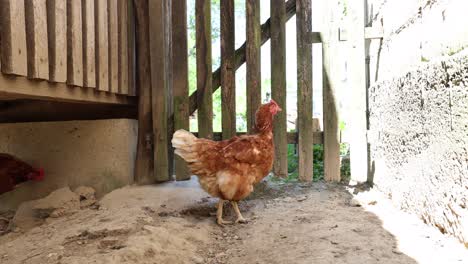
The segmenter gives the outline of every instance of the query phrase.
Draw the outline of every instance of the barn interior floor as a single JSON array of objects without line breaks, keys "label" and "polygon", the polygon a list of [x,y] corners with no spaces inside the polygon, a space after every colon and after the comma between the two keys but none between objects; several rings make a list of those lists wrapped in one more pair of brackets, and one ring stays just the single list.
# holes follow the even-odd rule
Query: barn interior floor
[{"label": "barn interior floor", "polygon": [[[116,190],[101,199],[98,207],[81,210],[71,215],[47,219],[46,223],[27,231],[19,230],[0,236],[0,263],[230,263],[455,263],[468,263],[468,251],[452,238],[446,237],[433,228],[425,225],[416,218],[397,210],[375,191],[360,192],[354,197],[344,186],[321,183],[315,183],[311,185],[267,183],[262,183],[249,200],[243,201],[240,205],[245,217],[250,219],[250,223],[221,227],[215,225],[214,216],[216,200],[208,197],[199,187],[193,177],[191,181],[170,183],[154,186],[131,186]],[[229,208],[226,218],[234,216]]]}]

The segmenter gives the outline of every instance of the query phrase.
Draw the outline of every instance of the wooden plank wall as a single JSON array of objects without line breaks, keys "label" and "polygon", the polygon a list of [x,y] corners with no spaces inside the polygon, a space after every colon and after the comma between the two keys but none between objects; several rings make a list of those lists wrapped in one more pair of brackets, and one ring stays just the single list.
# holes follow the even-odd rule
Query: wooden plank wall
[{"label": "wooden plank wall", "polygon": [[56,82],[65,83],[67,79],[67,47],[66,36],[67,24],[66,0],[47,0],[47,16],[48,38],[49,66],[49,81]]},{"label": "wooden plank wall", "polygon": [[272,99],[276,101],[283,110],[275,116],[274,125],[275,158],[273,170],[274,174],[278,177],[287,177],[288,173],[287,146],[287,131],[286,114],[287,110],[286,103],[286,48],[285,33],[286,11],[284,0],[271,0],[270,7],[271,20],[271,25],[270,29],[271,33],[271,85]]},{"label": "wooden plank wall", "polygon": [[95,5],[94,0],[84,0],[82,8],[83,8],[83,69],[83,76],[84,80],[83,85],[86,87],[96,87],[96,69],[95,60],[96,56],[95,51],[95,47],[96,43],[95,39],[96,35],[95,30]]},{"label": "wooden plank wall", "polygon": [[[8,74],[59,83],[65,83],[71,86],[94,88],[116,94],[135,95],[134,80],[134,35],[133,8],[128,4],[133,1],[123,0],[13,0],[1,0],[0,5],[0,19],[1,73]],[[50,92],[51,98],[55,92]]]}]

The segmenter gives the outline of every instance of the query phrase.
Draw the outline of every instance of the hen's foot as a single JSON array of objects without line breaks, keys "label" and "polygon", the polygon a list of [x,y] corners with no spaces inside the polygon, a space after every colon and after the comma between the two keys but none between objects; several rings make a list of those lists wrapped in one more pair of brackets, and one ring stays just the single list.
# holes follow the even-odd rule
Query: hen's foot
[{"label": "hen's foot", "polygon": [[228,221],[221,219],[217,219],[217,224],[221,226],[230,225],[234,224],[233,223],[232,221]]},{"label": "hen's foot", "polygon": [[249,220],[242,217],[238,217],[236,221],[234,222],[236,223],[240,223],[245,224],[249,222]]}]

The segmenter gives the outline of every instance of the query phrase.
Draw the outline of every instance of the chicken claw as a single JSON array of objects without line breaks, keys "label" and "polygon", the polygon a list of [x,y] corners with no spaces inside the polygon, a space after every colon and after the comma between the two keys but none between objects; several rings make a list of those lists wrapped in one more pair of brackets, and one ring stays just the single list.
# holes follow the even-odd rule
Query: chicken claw
[{"label": "chicken claw", "polygon": [[217,215],[216,213],[217,219],[217,223],[218,225],[223,226],[229,224],[234,224],[230,221],[227,221],[223,220],[222,216],[223,214],[223,209],[224,203],[225,201],[220,199],[217,206]]},{"label": "chicken claw", "polygon": [[232,207],[233,205],[234,210],[237,215],[237,221],[236,219],[235,223],[248,223],[248,219],[247,221],[242,215],[239,209],[238,205],[236,201],[231,201]]}]

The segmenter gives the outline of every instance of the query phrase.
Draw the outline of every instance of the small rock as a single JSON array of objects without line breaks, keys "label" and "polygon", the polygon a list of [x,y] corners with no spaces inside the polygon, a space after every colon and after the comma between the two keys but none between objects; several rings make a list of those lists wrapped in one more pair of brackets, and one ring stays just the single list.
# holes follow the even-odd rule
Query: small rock
[{"label": "small rock", "polygon": [[241,238],[240,237],[236,235],[235,237],[234,235],[234,239],[237,240],[241,240]]},{"label": "small rock", "polygon": [[358,201],[354,198],[350,200],[349,205],[353,207],[361,207],[361,205],[359,201]]},{"label": "small rock", "polygon": [[80,208],[86,208],[95,204],[97,201],[95,197],[95,192],[96,192],[93,188],[84,186],[80,186],[74,190],[74,193],[78,195],[79,197],[80,204]]},{"label": "small rock", "polygon": [[377,204],[377,201],[374,200],[374,201],[369,202],[368,205],[373,205]]},{"label": "small rock", "polygon": [[287,238],[287,236],[282,234],[281,233],[280,238],[283,239]]},{"label": "small rock", "polygon": [[223,237],[227,237],[227,233],[223,233]]},{"label": "small rock", "polygon": [[300,202],[307,200],[308,197],[306,196],[302,196],[304,197],[299,197],[296,199],[299,203]]},{"label": "small rock", "polygon": [[222,253],[215,254],[217,255],[215,257],[219,259],[220,258],[226,257],[226,253],[222,252]]},{"label": "small rock", "polygon": [[201,264],[205,263],[205,261],[202,257],[196,256],[192,257],[192,259],[193,263],[197,264]]}]

